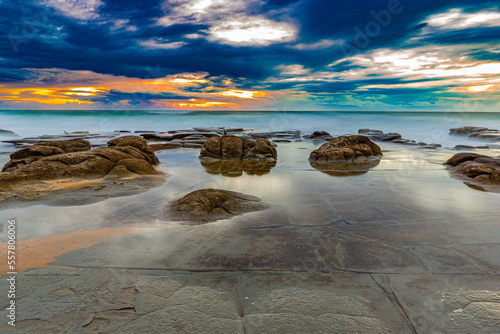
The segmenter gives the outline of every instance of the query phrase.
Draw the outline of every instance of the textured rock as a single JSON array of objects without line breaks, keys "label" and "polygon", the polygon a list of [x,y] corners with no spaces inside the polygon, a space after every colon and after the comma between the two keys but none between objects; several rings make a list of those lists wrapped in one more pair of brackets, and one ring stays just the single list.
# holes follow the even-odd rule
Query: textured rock
[{"label": "textured rock", "polygon": [[220,137],[212,137],[205,142],[201,150],[199,158],[204,159],[241,160],[277,160],[277,154],[276,150],[272,145],[270,141],[261,137],[255,141],[249,139],[228,135]]},{"label": "textured rock", "polygon": [[357,134],[362,134],[368,136],[370,139],[378,141],[392,141],[401,140],[402,136],[398,133],[385,133],[381,130],[371,129],[359,129]]},{"label": "textured rock", "polygon": [[489,129],[485,127],[473,126],[464,126],[466,127],[452,128],[451,127],[449,135],[467,135],[488,131],[498,131],[493,129]]},{"label": "textured rock", "polygon": [[41,193],[46,194],[51,192],[47,182],[61,179],[68,183],[77,183],[81,180],[90,180],[104,178],[118,178],[157,173],[153,166],[159,162],[153,151],[147,144],[146,140],[139,137],[127,136],[115,139],[108,142],[109,147],[90,150],[90,143],[84,140],[66,141],[54,141],[42,142],[15,152],[11,154],[11,160],[5,165],[0,174],[0,198],[4,199],[13,196],[20,196],[24,198],[31,198],[37,196]]},{"label": "textured rock", "polygon": [[203,189],[192,192],[175,202],[171,208],[166,212],[166,217],[170,220],[205,221],[230,218],[235,215],[239,215],[248,212],[263,210],[270,207],[270,205],[261,201],[258,197],[247,195],[241,193],[230,191],[214,189]]},{"label": "textured rock", "polygon": [[318,162],[365,162],[369,160],[380,160],[382,156],[382,152],[379,146],[372,142],[368,137],[360,135],[356,135],[352,136],[342,136],[334,139],[326,143],[319,148],[313,151],[310,155],[309,161]]},{"label": "textured rock", "polygon": [[494,187],[488,188],[494,191],[499,191],[500,181],[500,158],[494,158],[487,156],[474,153],[458,153],[451,158],[445,163],[451,167],[451,170],[454,175],[461,177],[472,183],[472,185],[490,185]]}]

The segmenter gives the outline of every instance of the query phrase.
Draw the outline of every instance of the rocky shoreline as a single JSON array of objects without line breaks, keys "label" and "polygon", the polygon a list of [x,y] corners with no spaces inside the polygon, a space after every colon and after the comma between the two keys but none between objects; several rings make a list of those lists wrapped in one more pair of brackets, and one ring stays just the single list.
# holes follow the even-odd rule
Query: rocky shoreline
[{"label": "rocky shoreline", "polygon": [[[154,131],[135,131],[133,136],[129,131],[123,130],[105,134],[99,134],[82,131],[67,133],[59,136],[53,135],[7,140],[3,141],[12,144],[21,149],[11,154],[11,159],[0,172],[0,200],[33,200],[56,194],[62,194],[69,190],[76,193],[79,188],[83,193],[94,192],[110,197],[116,192],[120,196],[147,190],[164,182],[163,173],[154,168],[160,163],[153,152],[168,149],[184,148],[200,150],[200,162],[207,173],[238,177],[244,173],[251,175],[263,175],[268,173],[277,165],[278,155],[276,148],[279,143],[310,141],[316,143],[326,142],[311,153],[309,159],[311,167],[333,176],[360,175],[377,166],[383,154],[376,142],[408,145],[420,148],[437,150],[442,148],[440,144],[420,142],[403,138],[399,133],[387,133],[373,129],[360,129],[357,135],[336,136],[324,131],[316,131],[305,136],[299,130],[279,131],[258,131],[241,128],[209,127],[199,127],[186,130],[174,130],[162,133]],[[467,182],[477,184],[496,185],[498,159],[472,153],[460,153],[456,156],[468,156],[467,160],[456,164],[452,158],[446,164],[451,166],[452,174],[468,178]],[[450,129],[450,135],[460,136],[492,138],[491,134],[498,130],[470,126]],[[486,145],[479,146],[457,145],[454,150],[487,149]]]}]

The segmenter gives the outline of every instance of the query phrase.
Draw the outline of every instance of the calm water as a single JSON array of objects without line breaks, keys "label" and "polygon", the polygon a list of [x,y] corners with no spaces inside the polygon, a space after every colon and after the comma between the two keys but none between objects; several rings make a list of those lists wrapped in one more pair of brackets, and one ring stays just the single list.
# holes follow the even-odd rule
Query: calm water
[{"label": "calm water", "polygon": [[[461,248],[460,252],[471,252],[488,263],[488,270],[497,270],[497,251],[490,245],[500,243],[500,210],[498,206],[500,194],[477,191],[450,176],[443,163],[457,151],[444,148],[432,151],[391,143],[380,143],[384,156],[381,162],[366,173],[353,176],[336,176],[314,169],[307,160],[310,152],[321,143],[306,142],[278,143],[278,163],[269,174],[232,177],[207,173],[198,160],[198,149],[168,150],[157,152],[162,167],[168,171],[166,184],[137,195],[109,199],[91,205],[63,207],[36,205],[27,207],[5,206],[0,213],[3,220],[15,218],[18,222],[18,240],[31,240],[33,249],[46,238],[53,237],[61,246],[52,256],[57,259],[54,265],[73,266],[174,269],[217,269],[252,268],[261,270],[294,269],[314,255],[308,240],[316,234],[318,238],[332,237],[344,256],[340,263],[333,257],[327,266],[344,270],[387,272],[482,272],[481,265],[469,264],[469,259],[449,249],[451,244]],[[500,128],[500,114],[457,114],[435,113],[406,114],[388,113],[312,113],[298,112],[276,113],[251,112],[239,113],[180,113],[136,112],[132,113],[78,112],[9,112],[0,112],[1,127],[25,136],[61,133],[65,131],[87,130],[93,132],[107,132],[117,130],[163,130],[189,128],[196,126],[236,126],[265,130],[299,129],[305,132],[325,130],[335,134],[356,133],[357,129],[366,127],[398,132],[407,138],[451,146],[467,142],[464,138],[447,136],[450,127],[473,125]],[[163,210],[171,201],[197,189],[216,188],[238,191],[257,196],[272,205],[271,209],[206,224],[192,225],[161,219]],[[351,245],[345,234],[359,233],[378,234],[381,239],[371,243],[373,258],[366,260],[356,255],[360,247]],[[125,235],[118,237],[107,236],[108,227]],[[500,150],[483,150],[483,154],[500,155]],[[353,243],[367,240],[365,236],[355,236]],[[89,240],[79,237],[82,231],[92,236]],[[36,266],[45,266],[48,260],[40,259]],[[467,263],[459,268],[449,263]],[[258,241],[263,244],[247,246]],[[447,256],[445,261],[440,260],[443,254]],[[429,243],[437,244],[429,249]]]},{"label": "calm water", "polygon": [[450,128],[471,125],[500,128],[500,113],[469,113],[447,112],[434,113],[354,112],[172,112],[140,111],[0,111],[0,128],[13,131],[23,137],[83,130],[100,133],[118,130],[152,130],[161,131],[191,128],[197,126],[235,126],[263,130],[285,130],[296,129],[306,132],[317,130],[324,130],[334,134],[357,133],[358,128],[372,128],[390,132],[399,132],[405,138],[448,146],[467,143],[466,139],[447,136]]}]

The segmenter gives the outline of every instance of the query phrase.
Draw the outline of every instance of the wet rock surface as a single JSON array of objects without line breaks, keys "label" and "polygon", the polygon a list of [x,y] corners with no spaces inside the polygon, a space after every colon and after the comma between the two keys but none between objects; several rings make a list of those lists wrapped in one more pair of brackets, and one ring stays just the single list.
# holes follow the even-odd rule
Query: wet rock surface
[{"label": "wet rock surface", "polygon": [[249,139],[228,135],[220,137],[212,137],[205,142],[201,150],[199,158],[202,159],[216,159],[229,160],[233,159],[238,160],[277,160],[277,152],[268,139],[260,138],[255,141]]},{"label": "wet rock surface", "polygon": [[[173,174],[165,186],[131,198],[116,198],[88,206],[57,208],[40,205],[5,212],[18,220],[20,266],[32,261],[31,269],[17,274],[17,321],[15,331],[5,321],[0,323],[2,333],[224,333],[331,333],[498,333],[500,290],[498,286],[500,241],[498,194],[478,193],[449,178],[443,163],[449,156],[448,152],[435,151],[425,152],[402,146],[400,150],[384,150],[383,169],[351,178],[331,177],[312,171],[306,157],[317,143],[306,141],[281,146],[279,168],[264,177],[225,178],[208,175],[200,166],[195,151],[185,150],[164,152],[161,156]],[[234,191],[245,190],[273,204],[272,208],[205,224],[159,220],[166,204],[172,199],[196,189],[223,187]],[[8,281],[1,279],[0,290],[8,292]],[[4,302],[0,317],[6,319],[7,310]],[[81,242],[88,233],[89,242]]]},{"label": "wet rock surface", "polygon": [[421,148],[432,149],[436,149],[442,146],[440,144],[432,143],[418,142],[414,140],[406,139],[402,138],[402,135],[398,133],[385,133],[381,130],[371,129],[359,129],[357,134],[367,135],[372,141],[388,142],[407,145],[416,146],[421,146]]},{"label": "wet rock surface", "polygon": [[118,131],[107,133],[90,133],[87,131],[76,131],[74,132],[65,132],[64,134],[54,135],[46,135],[35,137],[31,137],[16,139],[3,140],[2,142],[7,143],[13,144],[17,147],[26,147],[40,142],[55,141],[86,140],[90,142],[95,146],[105,146],[106,142],[111,139],[115,138],[121,135],[124,131]]},{"label": "wet rock surface", "polygon": [[332,140],[334,137],[329,133],[325,131],[314,131],[312,134],[303,136],[305,139],[324,140]]},{"label": "wet rock surface", "polygon": [[0,136],[5,137],[18,137],[18,136],[15,132],[8,130],[4,129],[0,129]]},{"label": "wet rock surface", "polygon": [[[144,175],[155,175],[159,174],[152,165],[160,164],[153,151],[142,138],[133,136],[126,136],[108,141],[108,147],[92,149],[90,143],[84,140],[56,141],[39,142],[29,147],[24,148],[15,152],[10,155],[11,159],[3,168],[0,174],[0,198],[4,199],[15,197],[30,199],[41,197],[55,192],[60,193],[66,188],[72,189],[85,187],[91,184],[97,188],[93,189],[104,188],[108,185],[116,185],[115,180],[122,179],[132,179],[137,176]],[[138,186],[134,180],[132,188]],[[126,184],[122,183],[122,188],[126,188]]]},{"label": "wet rock surface", "polygon": [[[455,175],[472,182],[472,185],[481,186],[493,186],[487,188],[496,191],[500,191],[500,159],[474,153],[458,153],[451,158],[445,163],[450,166],[451,172]],[[478,190],[483,190],[479,186]]]},{"label": "wet rock surface", "polygon": [[379,146],[371,141],[367,136],[355,135],[353,136],[342,136],[334,139],[324,144],[319,148],[310,153],[309,161],[320,163],[325,162],[325,163],[344,162],[350,163],[353,162],[366,162],[369,160],[380,160],[382,156],[382,152]]},{"label": "wet rock surface", "polygon": [[469,135],[475,133],[479,133],[488,131],[498,131],[498,130],[486,128],[487,127],[471,126],[464,126],[466,127],[452,128],[451,127],[449,135]]},{"label": "wet rock surface", "polygon": [[202,189],[190,193],[173,203],[171,207],[167,208],[165,215],[170,220],[197,221],[211,221],[221,219],[227,219],[236,215],[240,215],[244,213],[263,210],[269,208],[269,204],[262,202],[260,198],[242,193],[224,190],[214,189]]},{"label": "wet rock surface", "polygon": [[484,140],[491,141],[500,139],[500,131],[496,129],[490,129],[485,127],[473,126],[464,126],[466,127],[454,128],[450,129],[450,135],[458,135],[467,136],[468,138],[472,138],[480,140]]}]

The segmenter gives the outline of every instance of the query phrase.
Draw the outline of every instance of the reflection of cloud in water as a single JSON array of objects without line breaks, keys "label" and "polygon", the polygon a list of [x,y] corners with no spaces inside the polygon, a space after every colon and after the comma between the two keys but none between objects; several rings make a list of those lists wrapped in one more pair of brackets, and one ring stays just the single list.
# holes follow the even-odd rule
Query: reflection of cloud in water
[{"label": "reflection of cloud in water", "polygon": [[212,174],[219,174],[230,177],[241,176],[244,172],[249,175],[262,175],[270,173],[271,169],[276,166],[276,161],[262,160],[263,161],[245,160],[217,160],[215,161],[200,161],[206,172]]},{"label": "reflection of cloud in water", "polygon": [[364,174],[368,172],[370,168],[376,167],[380,162],[380,160],[368,160],[370,161],[362,162],[351,163],[341,162],[326,162],[310,161],[310,165],[314,168],[321,171],[326,174],[333,176],[351,176],[360,175]]}]

